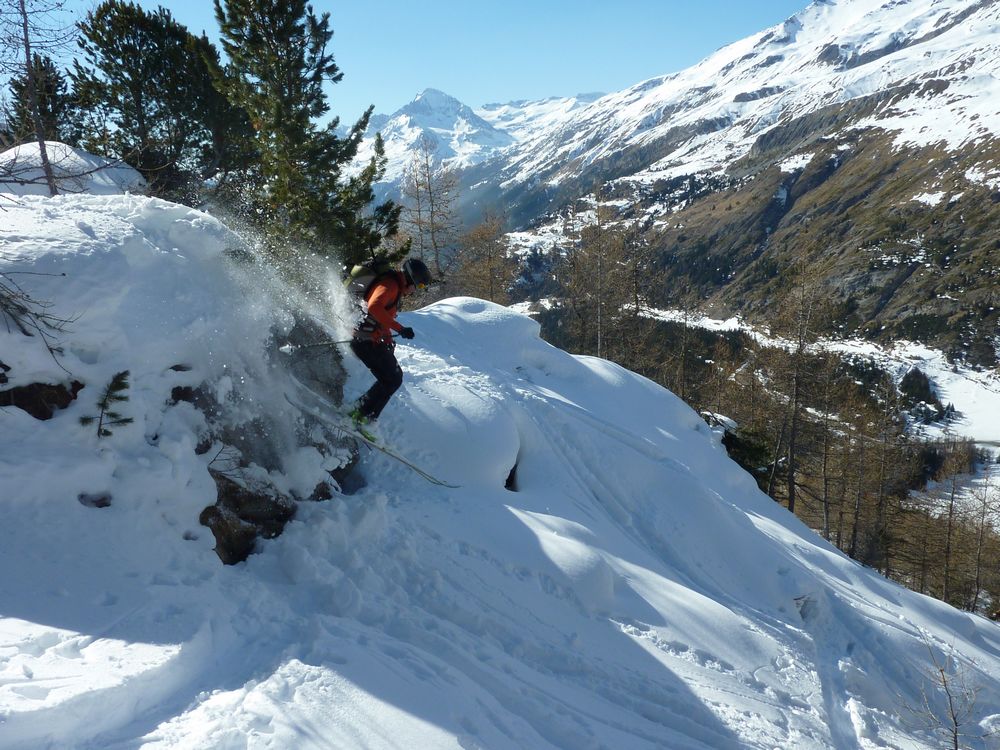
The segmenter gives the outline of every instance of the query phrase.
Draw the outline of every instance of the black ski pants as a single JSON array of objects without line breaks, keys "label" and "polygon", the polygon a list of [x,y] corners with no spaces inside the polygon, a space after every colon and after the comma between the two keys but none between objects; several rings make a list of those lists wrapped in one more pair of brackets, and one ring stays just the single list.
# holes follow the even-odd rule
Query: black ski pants
[{"label": "black ski pants", "polygon": [[380,343],[370,340],[352,339],[350,346],[352,351],[368,368],[376,378],[376,383],[358,400],[358,406],[362,415],[370,420],[376,420],[392,396],[402,384],[403,374],[393,351],[395,347],[393,343]]}]

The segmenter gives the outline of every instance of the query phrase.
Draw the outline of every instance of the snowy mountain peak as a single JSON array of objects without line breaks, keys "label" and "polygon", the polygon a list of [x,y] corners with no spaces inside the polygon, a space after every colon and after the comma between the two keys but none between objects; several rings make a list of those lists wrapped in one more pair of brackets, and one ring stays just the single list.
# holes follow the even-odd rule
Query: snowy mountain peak
[{"label": "snowy mountain peak", "polygon": [[[520,100],[507,103],[491,103],[475,110],[449,94],[429,87],[391,115],[373,115],[369,129],[370,133],[380,132],[384,141],[389,161],[384,184],[398,188],[410,158],[426,144],[430,145],[436,163],[458,168],[470,167],[495,157],[509,147],[535,138],[552,130],[576,112],[603,96],[599,93],[580,94],[573,97],[551,97],[540,100]],[[371,153],[371,140],[362,147],[361,158],[368,158]]]},{"label": "snowy mountain peak", "polygon": [[399,111],[411,113],[421,112],[438,114],[451,111],[457,113],[471,113],[471,109],[457,99],[435,88],[426,88],[411,101]]},{"label": "snowy mountain peak", "polygon": [[391,116],[383,131],[383,137],[387,140],[398,132],[404,139],[413,137],[417,133],[431,137],[433,142],[445,144],[444,152],[437,155],[442,161],[452,157],[470,157],[475,150],[484,146],[498,146],[507,145],[513,141],[509,136],[493,128],[491,124],[475,113],[470,107],[451,96],[435,89],[425,89],[422,93]]}]

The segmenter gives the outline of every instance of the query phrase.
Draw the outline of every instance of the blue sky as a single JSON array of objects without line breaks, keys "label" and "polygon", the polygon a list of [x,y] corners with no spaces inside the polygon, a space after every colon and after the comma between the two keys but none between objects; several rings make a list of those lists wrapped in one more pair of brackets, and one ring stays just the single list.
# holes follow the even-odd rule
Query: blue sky
[{"label": "blue sky", "polygon": [[[391,113],[427,87],[437,88],[476,108],[485,103],[620,90],[647,78],[687,68],[720,47],[775,24],[805,7],[810,0],[505,0],[489,4],[478,0],[382,0],[377,3],[313,0],[315,12],[330,12],[334,35],[332,51],[345,79],[330,90],[331,109],[346,122],[353,122],[370,103],[379,113]],[[204,30],[213,38],[217,30],[211,0],[139,0],[140,5],[152,9],[162,4],[195,34]],[[69,0],[78,14],[96,5],[95,0]]]}]

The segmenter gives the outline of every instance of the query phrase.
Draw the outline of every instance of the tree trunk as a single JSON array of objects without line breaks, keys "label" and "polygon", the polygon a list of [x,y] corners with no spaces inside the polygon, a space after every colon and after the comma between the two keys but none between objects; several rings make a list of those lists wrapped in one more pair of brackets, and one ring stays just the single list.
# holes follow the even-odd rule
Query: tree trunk
[{"label": "tree trunk", "polygon": [[26,91],[37,142],[39,147],[39,155],[42,168],[48,187],[51,196],[56,196],[58,191],[53,170],[48,156],[45,138],[44,125],[41,115],[35,71],[33,63],[26,0],[19,0],[19,8],[21,17],[26,73]]},{"label": "tree trunk", "polygon": [[857,459],[858,463],[857,486],[855,496],[852,527],[850,544],[848,550],[848,555],[853,559],[857,559],[858,536],[862,501],[863,497],[864,461],[864,436],[860,434],[858,444],[858,455]]},{"label": "tree trunk", "polygon": [[796,495],[797,449],[800,403],[800,374],[798,357],[796,357],[795,371],[793,376],[792,393],[790,401],[789,429],[787,455],[787,479],[786,483],[787,491],[788,511],[794,514],[795,510]]},{"label": "tree trunk", "polygon": [[944,557],[944,574],[942,598],[946,603],[950,603],[952,564],[952,543],[954,532],[955,511],[957,491],[957,476],[953,474],[951,478],[951,485],[948,508]]},{"label": "tree trunk", "polygon": [[[883,559],[877,561],[883,564],[879,569],[883,575],[888,575],[888,553],[885,542],[885,535],[887,528],[886,519],[887,515],[886,510],[887,501],[886,482],[888,455],[888,445],[889,437],[887,432],[883,432],[880,449],[876,509],[876,538],[875,542],[879,545],[879,549],[871,551]],[[873,558],[869,563],[876,562]]]},{"label": "tree trunk", "polygon": [[975,613],[982,593],[982,574],[983,566],[982,562],[985,544],[986,523],[989,497],[988,493],[989,485],[987,479],[987,485],[983,491],[983,497],[977,531],[977,537],[975,561],[975,572],[974,593],[970,609],[971,612]]},{"label": "tree trunk", "polygon": [[774,499],[776,489],[777,476],[779,461],[784,442],[785,434],[787,427],[787,414],[783,420],[781,428],[775,448],[771,472],[768,483],[767,490],[767,494]]},{"label": "tree trunk", "polygon": [[822,455],[822,496],[823,536],[828,542],[831,538],[831,494],[829,473],[830,453],[830,447],[829,404],[826,404],[824,409]]}]

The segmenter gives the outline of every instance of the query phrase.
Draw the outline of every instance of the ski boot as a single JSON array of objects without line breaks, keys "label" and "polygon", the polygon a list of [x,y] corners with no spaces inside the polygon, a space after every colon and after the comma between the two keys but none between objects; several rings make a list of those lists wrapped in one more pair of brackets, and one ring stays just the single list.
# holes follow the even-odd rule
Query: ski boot
[{"label": "ski boot", "polygon": [[364,439],[374,443],[377,442],[377,438],[370,430],[372,422],[367,416],[362,413],[360,408],[356,407],[348,415],[352,422],[354,428]]}]

